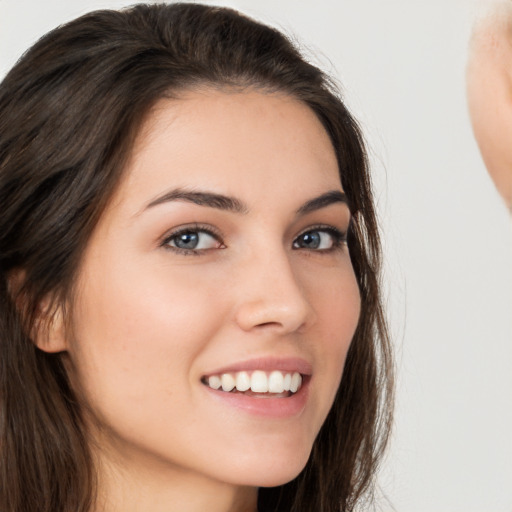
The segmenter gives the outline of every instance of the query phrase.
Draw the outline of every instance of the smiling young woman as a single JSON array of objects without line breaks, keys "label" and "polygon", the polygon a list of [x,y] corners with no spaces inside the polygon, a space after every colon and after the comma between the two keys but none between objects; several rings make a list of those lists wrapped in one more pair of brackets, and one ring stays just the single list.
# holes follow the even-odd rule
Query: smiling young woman
[{"label": "smiling young woman", "polygon": [[282,34],[228,9],[189,4],[157,5],[91,13],[49,33],[25,55],[0,85],[1,452],[0,509],[14,512],[215,511],[349,511],[371,491],[376,468],[386,441],[391,419],[391,357],[378,286],[379,242],[363,143],[358,127],[320,70],[305,61]]}]

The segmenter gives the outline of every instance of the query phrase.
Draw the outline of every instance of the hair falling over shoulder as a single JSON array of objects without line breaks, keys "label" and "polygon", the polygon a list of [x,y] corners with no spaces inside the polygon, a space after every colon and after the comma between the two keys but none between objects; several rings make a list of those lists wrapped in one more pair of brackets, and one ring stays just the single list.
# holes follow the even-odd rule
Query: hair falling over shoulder
[{"label": "hair falling over shoulder", "polygon": [[95,472],[82,415],[83,411],[63,364],[64,353],[48,354],[35,347],[32,334],[50,321],[56,304],[70,304],[80,257],[98,220],[120,180],[135,137],[144,118],[158,100],[201,85],[240,88],[252,87],[285,93],[309,106],[324,126],[335,148],[342,185],[348,198],[353,217],[348,244],[361,295],[361,314],[334,404],[316,440],[307,466],[293,481],[280,487],[259,489],[259,512],[351,511],[373,492],[374,478],[390,430],[393,388],[391,351],[380,291],[380,244],[364,142],[359,127],[343,103],[330,78],[303,58],[296,47],[280,32],[229,9],[186,3],[140,4],[120,11],[96,10],[50,32],[26,52],[0,85],[0,510],[12,512],[91,512],[95,498]]}]

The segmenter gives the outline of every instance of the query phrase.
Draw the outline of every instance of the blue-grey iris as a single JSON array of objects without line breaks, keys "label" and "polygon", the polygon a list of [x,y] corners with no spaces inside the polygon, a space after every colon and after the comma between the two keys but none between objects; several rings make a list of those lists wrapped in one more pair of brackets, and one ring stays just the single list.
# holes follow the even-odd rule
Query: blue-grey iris
[{"label": "blue-grey iris", "polygon": [[195,249],[197,246],[199,241],[199,237],[198,233],[194,232],[186,232],[177,236],[174,241],[176,247],[184,249]]},{"label": "blue-grey iris", "polygon": [[315,231],[305,233],[301,235],[298,242],[301,247],[315,249],[319,247],[321,243],[321,238],[320,233]]}]

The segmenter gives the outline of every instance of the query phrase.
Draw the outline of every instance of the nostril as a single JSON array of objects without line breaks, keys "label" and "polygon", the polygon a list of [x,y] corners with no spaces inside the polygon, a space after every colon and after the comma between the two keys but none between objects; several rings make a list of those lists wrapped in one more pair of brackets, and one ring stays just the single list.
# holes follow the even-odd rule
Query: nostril
[{"label": "nostril", "polygon": [[279,327],[280,325],[280,323],[276,322],[264,322],[257,325],[255,326],[259,328],[272,327]]}]

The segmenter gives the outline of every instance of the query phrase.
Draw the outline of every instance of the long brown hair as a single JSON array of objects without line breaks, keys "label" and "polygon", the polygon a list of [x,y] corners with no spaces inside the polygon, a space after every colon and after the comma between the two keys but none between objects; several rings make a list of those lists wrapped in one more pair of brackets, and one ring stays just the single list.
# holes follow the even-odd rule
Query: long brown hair
[{"label": "long brown hair", "polygon": [[[299,476],[284,486],[259,490],[259,511],[349,511],[372,490],[376,468],[385,445],[391,421],[392,388],[390,347],[380,295],[380,245],[364,143],[359,129],[328,77],[302,57],[293,44],[281,33],[229,9],[178,2],[174,4],[137,5],[122,11],[96,11],[49,32],[22,57],[0,85],[0,510],[12,512],[88,512],[94,502],[94,471],[80,408],[59,354],[48,354],[38,349],[30,338],[42,304],[48,309],[69,299],[84,247],[121,177],[135,137],[144,118],[157,100],[203,84],[219,87],[250,87],[283,92],[305,103],[315,112],[331,139],[337,155],[342,185],[349,199],[353,220],[349,235],[349,248],[361,295],[361,315],[334,404],[316,440],[309,461]],[[22,275],[21,286],[13,286],[14,277]]]}]

